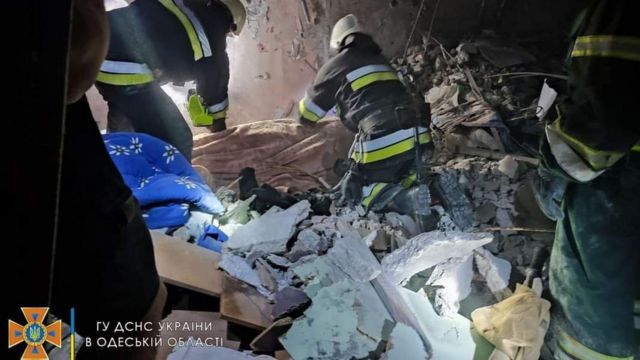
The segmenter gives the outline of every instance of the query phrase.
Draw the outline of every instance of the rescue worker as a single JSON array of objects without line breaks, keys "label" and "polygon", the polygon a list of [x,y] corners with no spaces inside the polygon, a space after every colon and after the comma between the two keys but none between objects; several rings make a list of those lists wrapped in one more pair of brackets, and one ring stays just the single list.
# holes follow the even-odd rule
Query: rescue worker
[{"label": "rescue worker", "polygon": [[[224,130],[228,103],[229,60],[226,51],[226,38],[230,33],[239,34],[245,22],[246,12],[243,0],[136,0],[127,7],[108,12],[111,29],[111,40],[107,56],[101,67],[96,86],[109,105],[108,131],[132,131],[150,134],[169,143],[190,160],[193,144],[192,133],[177,107],[160,86],[169,82],[177,84],[195,80],[197,87],[196,93],[189,96],[187,110],[194,126],[208,126],[213,132]],[[167,151],[176,151],[172,148]]]},{"label": "rescue worker", "polygon": [[[573,43],[568,60],[568,100],[558,105],[559,117],[545,128],[546,138],[541,146],[542,166],[540,170],[547,177],[564,180],[566,185],[556,226],[556,234],[551,256],[549,272],[555,323],[550,334],[555,335],[556,359],[632,359],[638,350],[637,331],[634,327],[634,303],[637,318],[639,309],[637,300],[640,287],[639,264],[640,228],[637,223],[640,218],[640,124],[637,117],[637,96],[628,86],[640,82],[640,29],[637,25],[636,1],[632,0],[592,1],[575,25]],[[640,323],[636,317],[635,327]]]},{"label": "rescue worker", "polygon": [[[426,154],[426,145],[430,143],[428,123],[412,97],[371,36],[365,33],[354,14],[349,14],[338,21],[333,28],[329,46],[338,53],[321,68],[306,95],[299,103],[299,119],[304,124],[315,124],[335,106],[344,126],[357,135],[349,155],[350,159],[346,173],[340,183],[341,203],[351,205],[361,202],[366,209],[382,210],[416,178],[416,167],[426,162],[416,158]],[[415,147],[416,137],[422,146]],[[404,181],[405,187],[399,186]]]}]

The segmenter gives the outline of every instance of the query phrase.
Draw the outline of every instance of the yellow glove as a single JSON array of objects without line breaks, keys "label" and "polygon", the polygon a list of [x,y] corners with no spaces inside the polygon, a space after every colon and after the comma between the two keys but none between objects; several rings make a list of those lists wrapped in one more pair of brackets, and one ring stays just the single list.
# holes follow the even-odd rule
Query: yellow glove
[{"label": "yellow glove", "polygon": [[187,105],[187,109],[190,116],[192,122],[194,126],[208,126],[212,125],[214,120],[213,116],[209,113],[207,109],[204,105],[200,96],[194,93],[189,96]]}]

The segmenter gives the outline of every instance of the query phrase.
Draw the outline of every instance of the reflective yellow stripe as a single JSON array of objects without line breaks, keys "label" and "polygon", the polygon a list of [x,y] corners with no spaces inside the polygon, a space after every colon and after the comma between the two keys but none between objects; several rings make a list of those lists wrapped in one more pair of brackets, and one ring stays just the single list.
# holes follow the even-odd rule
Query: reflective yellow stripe
[{"label": "reflective yellow stripe", "polygon": [[194,126],[208,126],[213,124],[213,117],[209,114],[204,106],[200,97],[196,93],[189,96],[187,104],[187,109],[192,122]]},{"label": "reflective yellow stripe", "polygon": [[633,356],[625,357],[617,357],[605,355],[597,352],[585,346],[570,336],[565,332],[561,330],[558,343],[562,350],[573,357],[578,360],[633,360]]},{"label": "reflective yellow stripe", "polygon": [[368,208],[371,203],[378,195],[387,185],[387,183],[376,183],[373,187],[373,188],[370,194],[364,197],[362,201],[362,205],[366,208]]},{"label": "reflective yellow stripe", "polygon": [[307,120],[312,122],[316,122],[320,120],[321,118],[317,115],[308,109],[307,108],[305,103],[305,99],[302,99],[299,103],[299,114]]},{"label": "reflective yellow stripe", "polygon": [[117,74],[113,73],[99,72],[97,77],[97,81],[107,84],[114,85],[139,85],[149,83],[153,81],[154,79],[152,74]]},{"label": "reflective yellow stripe", "polygon": [[597,35],[591,35],[589,36],[582,36],[577,38],[574,45],[571,56],[574,57],[585,57],[589,56],[604,57],[608,57],[634,61],[640,61],[640,38],[627,36]]},{"label": "reflective yellow stripe", "polygon": [[[411,150],[414,148],[415,139],[411,137],[387,147],[369,152],[362,153],[354,152],[351,157],[358,162],[363,163],[370,163],[386,159]],[[425,144],[430,142],[431,140],[429,133],[424,133],[419,136],[419,144]]]},{"label": "reflective yellow stripe", "polygon": [[183,12],[174,4],[172,0],[159,0],[161,4],[174,14],[182,24],[186,31],[191,44],[192,49],[194,53],[195,60],[202,59],[203,55],[201,44],[196,32],[193,26],[189,20]]},{"label": "reflective yellow stripe", "polygon": [[397,75],[393,72],[379,72],[377,73],[372,73],[361,77],[351,83],[351,86],[354,91],[358,90],[371,84],[372,83],[380,81],[399,80]]},{"label": "reflective yellow stripe", "polygon": [[579,140],[563,131],[560,126],[560,118],[551,125],[551,127],[562,139],[587,160],[592,168],[597,171],[605,169],[611,166],[624,156],[624,153],[609,151],[597,150],[585,144]]},{"label": "reflective yellow stripe", "polygon": [[631,150],[635,152],[640,152],[640,144],[637,144],[633,146]]},{"label": "reflective yellow stripe", "polygon": [[417,174],[415,172],[413,173],[404,179],[402,180],[401,185],[404,189],[408,189],[415,182],[417,178]]},{"label": "reflective yellow stripe", "polygon": [[227,110],[228,109],[226,109],[212,114],[209,115],[211,115],[213,120],[216,120],[226,118]]}]

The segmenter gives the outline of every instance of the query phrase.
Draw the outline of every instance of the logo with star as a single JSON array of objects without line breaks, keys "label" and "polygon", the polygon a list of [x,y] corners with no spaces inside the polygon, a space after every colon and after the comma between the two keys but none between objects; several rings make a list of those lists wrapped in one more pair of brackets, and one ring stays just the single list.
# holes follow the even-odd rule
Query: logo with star
[{"label": "logo with star", "polygon": [[57,347],[61,347],[62,337],[62,322],[60,320],[48,325],[44,324],[45,317],[49,309],[45,307],[23,307],[21,309],[27,322],[26,325],[21,325],[9,319],[9,329],[8,333],[9,341],[9,348],[10,348],[23,342],[26,343],[26,348],[21,358],[22,360],[31,359],[49,359],[46,353],[43,345],[47,342]]}]

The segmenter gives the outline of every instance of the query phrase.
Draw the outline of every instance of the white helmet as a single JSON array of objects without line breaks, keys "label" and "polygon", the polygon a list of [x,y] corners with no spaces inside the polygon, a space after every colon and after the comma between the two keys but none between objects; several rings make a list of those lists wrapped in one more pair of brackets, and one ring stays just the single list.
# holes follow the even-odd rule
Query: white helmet
[{"label": "white helmet", "polygon": [[364,30],[360,24],[356,16],[352,14],[348,14],[336,22],[332,30],[330,41],[331,48],[335,49],[339,49],[346,37],[352,34],[359,33],[364,33]]},{"label": "white helmet", "polygon": [[246,14],[246,0],[221,0],[219,1],[227,7],[231,14],[236,28],[233,32],[235,35],[239,35],[241,31],[245,24],[247,15]]}]

